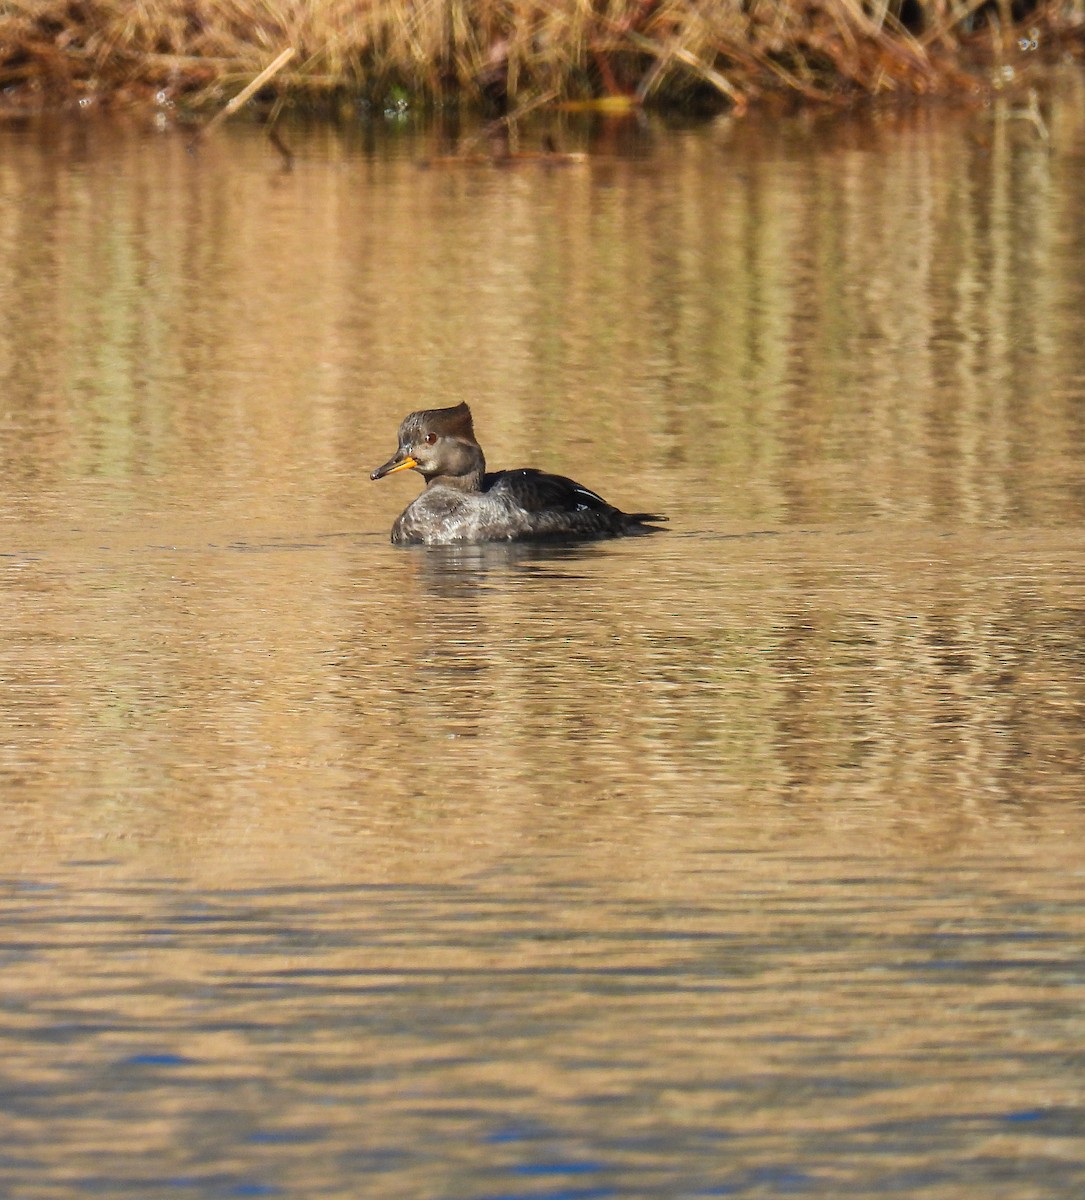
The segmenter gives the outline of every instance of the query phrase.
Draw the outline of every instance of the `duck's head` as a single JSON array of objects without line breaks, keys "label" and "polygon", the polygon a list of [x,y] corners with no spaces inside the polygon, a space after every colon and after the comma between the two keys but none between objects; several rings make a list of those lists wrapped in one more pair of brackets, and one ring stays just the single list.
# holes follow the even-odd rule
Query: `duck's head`
[{"label": "duck's head", "polygon": [[372,472],[371,479],[376,480],[395,472],[410,469],[417,470],[428,482],[439,477],[477,487],[485,468],[483,453],[474,436],[471,412],[466,402],[450,408],[417,411],[408,415],[401,424],[398,433],[398,449],[390,460]]}]

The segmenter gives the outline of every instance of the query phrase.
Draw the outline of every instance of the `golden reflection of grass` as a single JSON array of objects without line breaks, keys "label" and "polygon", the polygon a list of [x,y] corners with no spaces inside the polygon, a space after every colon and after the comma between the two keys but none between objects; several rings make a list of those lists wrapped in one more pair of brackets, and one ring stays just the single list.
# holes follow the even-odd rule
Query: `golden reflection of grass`
[{"label": "golden reflection of grass", "polygon": [[[674,135],[650,160],[535,177],[420,173],[405,159],[359,158],[325,131],[302,188],[272,173],[260,142],[229,131],[196,162],[179,145],[121,128],[62,131],[44,152],[22,139],[0,166],[0,272],[16,302],[0,328],[8,417],[0,443],[0,486],[28,557],[6,561],[5,622],[20,646],[3,769],[50,792],[72,780],[72,827],[91,837],[171,843],[186,855],[267,853],[307,869],[355,835],[360,862],[388,852],[458,871],[517,847],[575,836],[645,863],[690,807],[741,804],[756,838],[758,807],[810,806],[810,820],[833,824],[826,797],[847,796],[854,843],[870,833],[954,847],[991,822],[1026,820],[1030,795],[1065,798],[1072,788],[1081,687],[1074,643],[1079,399],[1078,268],[1064,241],[1076,194],[1062,156],[1082,137],[1078,83],[1052,114],[1050,147],[999,115],[882,116],[833,128],[812,148],[806,124]],[[380,491],[365,481],[411,406],[470,397],[495,466],[529,459],[580,477],[622,502],[674,510],[673,534],[529,570],[446,569],[385,546],[391,516],[410,490]],[[66,840],[65,828],[17,806],[32,838]],[[414,820],[426,846],[396,843]],[[776,538],[722,538],[769,527]],[[298,804],[312,778],[321,802]]]},{"label": "golden reflection of grass", "polygon": [[[788,539],[703,562],[719,608],[701,608],[705,595],[667,548],[586,560],[577,585],[493,577],[475,594],[449,600],[417,585],[418,557],[368,545],[260,552],[112,550],[90,571],[77,559],[45,580],[39,570],[4,594],[7,635],[27,647],[4,704],[9,730],[0,759],[5,779],[18,784],[5,818],[12,842],[35,856],[89,843],[101,854],[164,853],[178,870],[203,874],[273,869],[293,878],[351,869],[367,879],[475,877],[514,857],[560,858],[574,875],[600,869],[644,879],[697,851],[696,829],[713,825],[717,849],[804,845],[811,855],[1008,853],[1030,826],[1032,806],[1072,800],[1080,777],[1068,754],[1080,741],[1081,682],[1074,665],[1074,629],[1052,620],[1061,598],[1057,584],[1022,596],[975,554],[984,541],[960,539],[961,563],[928,538],[901,539],[895,567],[882,537],[830,553],[823,540]],[[1016,573],[1056,547],[1001,540],[1000,562]]]}]

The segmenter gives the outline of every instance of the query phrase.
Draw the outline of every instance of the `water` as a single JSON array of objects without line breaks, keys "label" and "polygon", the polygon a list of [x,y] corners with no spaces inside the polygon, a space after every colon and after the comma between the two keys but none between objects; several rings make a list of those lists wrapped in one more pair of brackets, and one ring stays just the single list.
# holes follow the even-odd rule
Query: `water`
[{"label": "water", "polygon": [[[129,123],[19,123],[0,130],[0,788],[1,1192],[22,1200],[95,1196],[544,1198],[752,1196],[1077,1197],[1085,1187],[1085,805],[1085,252],[1080,233],[1085,135],[1079,78],[1050,101],[1050,144],[1005,107],[659,129],[558,130],[590,163],[561,169],[418,167],[442,142],[422,128],[293,128],[290,174],[257,131],[237,122],[191,157],[180,134]],[[624,507],[667,511],[667,534],[585,547],[394,550],[387,531],[418,486],[412,476],[369,482],[410,408],[469,399],[492,466],[534,464],[570,473]]]}]

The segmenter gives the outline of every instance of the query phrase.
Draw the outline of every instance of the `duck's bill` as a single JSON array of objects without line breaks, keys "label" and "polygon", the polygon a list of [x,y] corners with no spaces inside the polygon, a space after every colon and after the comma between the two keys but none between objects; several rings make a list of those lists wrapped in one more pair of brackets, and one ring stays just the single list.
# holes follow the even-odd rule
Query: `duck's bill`
[{"label": "duck's bill", "polygon": [[402,457],[397,455],[371,473],[371,480],[378,480],[388,475],[402,470],[414,468],[418,465],[417,460],[410,456]]}]

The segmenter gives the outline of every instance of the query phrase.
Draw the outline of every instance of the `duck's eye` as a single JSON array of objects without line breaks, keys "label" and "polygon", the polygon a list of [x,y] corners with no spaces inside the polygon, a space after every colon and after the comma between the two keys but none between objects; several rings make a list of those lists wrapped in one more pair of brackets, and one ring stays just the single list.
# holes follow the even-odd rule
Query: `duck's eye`
[{"label": "duck's eye", "polygon": [[424,442],[428,445],[434,445],[438,439],[437,434],[433,432],[428,432],[424,438]]}]

